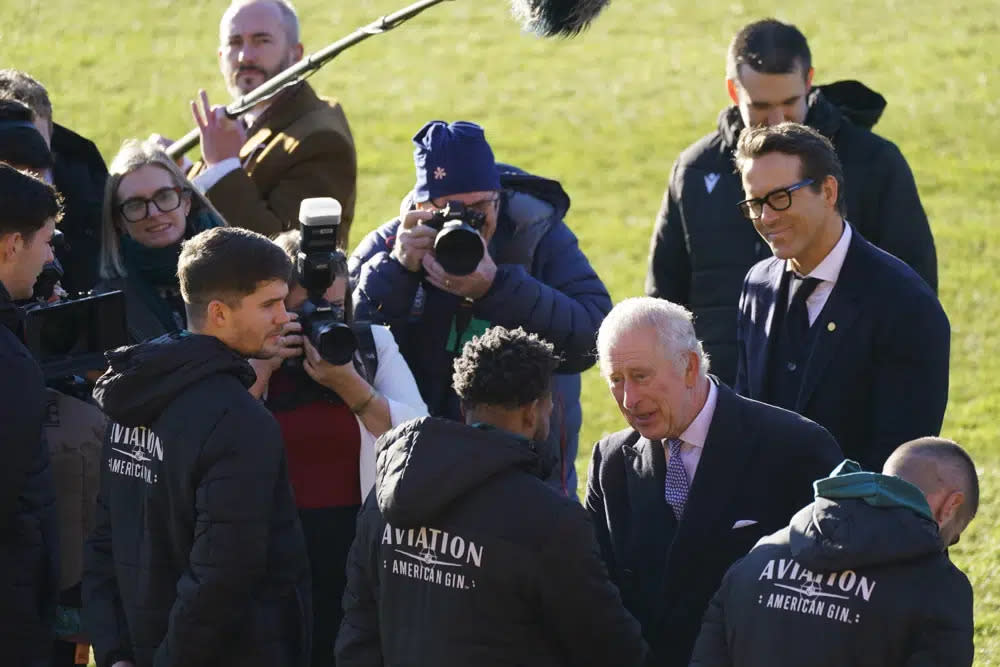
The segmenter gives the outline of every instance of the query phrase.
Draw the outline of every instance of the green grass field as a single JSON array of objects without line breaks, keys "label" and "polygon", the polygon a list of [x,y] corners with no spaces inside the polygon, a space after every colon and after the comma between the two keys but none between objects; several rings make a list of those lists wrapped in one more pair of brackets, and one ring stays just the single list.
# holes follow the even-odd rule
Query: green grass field
[{"label": "green grass field", "polygon": [[[983,490],[981,513],[952,555],[975,585],[977,665],[1000,665],[1000,530],[997,526],[1000,437],[1000,298],[1000,245],[997,147],[1000,143],[1000,106],[995,95],[1000,69],[1000,19],[991,0],[956,0],[946,5],[928,0],[844,0],[835,5],[798,3],[785,10],[763,3],[684,3],[649,0],[615,0],[588,33],[569,41],[542,40],[521,33],[502,0],[459,0],[438,6],[398,30],[353,47],[312,79],[317,89],[342,101],[352,124],[360,158],[359,197],[353,240],[393,215],[412,180],[410,136],[429,118],[482,122],[499,158],[561,181],[574,200],[568,221],[616,300],[641,293],[651,227],[673,159],[685,145],[713,129],[717,112],[725,104],[724,57],[729,38],[743,24],[769,14],[798,25],[810,39],[818,83],[855,77],[882,93],[890,103],[877,130],[900,146],[913,168],[938,244],[941,298],[952,322],[952,381],[944,434],[966,445],[978,462]],[[58,121],[95,140],[108,161],[123,139],[156,132],[175,137],[193,127],[186,104],[204,86],[214,101],[224,101],[225,90],[216,66],[217,22],[226,3],[121,0],[111,4],[53,0],[5,4],[0,29],[1,66],[26,69],[49,87]],[[404,0],[356,0],[338,3],[297,0],[307,51],[315,50],[401,5]],[[595,370],[588,372],[584,386],[584,422],[578,466],[583,484],[591,443],[623,422]]]}]

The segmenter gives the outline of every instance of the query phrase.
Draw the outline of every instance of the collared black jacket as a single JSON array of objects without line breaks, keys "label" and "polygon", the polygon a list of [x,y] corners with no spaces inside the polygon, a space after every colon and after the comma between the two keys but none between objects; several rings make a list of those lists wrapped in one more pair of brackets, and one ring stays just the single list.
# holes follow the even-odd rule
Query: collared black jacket
[{"label": "collared black jacket", "polygon": [[266,408],[246,391],[255,378],[248,363],[214,337],[179,333],[109,353],[110,369],[98,382],[94,395],[110,420],[104,448],[96,528],[86,545],[83,590],[85,628],[100,667],[128,658],[138,667],[224,666],[279,667],[308,665],[310,604],[307,554],[288,478],[280,428]]},{"label": "collared black jacket", "polygon": [[835,441],[823,427],[788,411],[744,398],[720,383],[716,407],[682,518],[670,539],[665,528],[675,519],[665,499],[666,460],[662,444],[644,438],[630,428],[607,436],[593,447],[585,504],[595,524],[598,541],[613,581],[619,586],[627,609],[639,620],[653,655],[649,664],[656,667],[686,667],[706,607],[728,567],[747,553],[759,538],[782,527],[810,499],[813,480],[826,476],[843,457]]},{"label": "collared black jacket", "polygon": [[485,430],[442,419],[426,418],[401,425],[378,440],[376,483],[358,518],[358,532],[348,560],[348,584],[344,599],[344,620],[337,641],[337,663],[340,667],[426,665],[439,667],[480,665],[583,666],[632,666],[642,664],[647,652],[637,621],[626,612],[601,560],[591,523],[578,504],[545,485],[536,444],[500,430]]},{"label": "collared black jacket", "polygon": [[[674,164],[652,237],[645,292],[684,305],[694,312],[696,330],[711,359],[713,372],[730,385],[736,376],[736,314],[742,280],[753,264],[772,255],[769,248],[735,206],[745,195],[732,158],[744,124],[735,105],[721,112],[717,130],[685,149]],[[809,108],[805,123],[830,138],[843,165],[846,184],[846,217],[867,240],[908,263],[936,292],[937,286],[937,261],[933,238],[910,168],[895,144],[869,131],[885,107],[885,99],[856,81],[846,81],[815,88],[809,96]]]},{"label": "collared black jacket", "polygon": [[0,283],[0,448],[3,458],[0,468],[0,656],[11,665],[45,665],[53,637],[52,625],[58,587],[58,532],[55,500],[48,448],[43,436],[43,420],[47,401],[42,371],[19,338],[20,312]]}]

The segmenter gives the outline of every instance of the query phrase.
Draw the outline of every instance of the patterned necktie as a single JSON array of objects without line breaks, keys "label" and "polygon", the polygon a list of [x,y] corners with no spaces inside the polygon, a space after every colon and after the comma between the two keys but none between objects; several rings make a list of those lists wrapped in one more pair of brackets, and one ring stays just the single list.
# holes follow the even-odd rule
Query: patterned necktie
[{"label": "patterned necktie", "polygon": [[680,439],[669,439],[667,443],[669,448],[665,480],[665,499],[674,511],[675,518],[679,521],[683,515],[689,490],[689,482],[686,469],[681,458],[681,447],[683,443]]}]

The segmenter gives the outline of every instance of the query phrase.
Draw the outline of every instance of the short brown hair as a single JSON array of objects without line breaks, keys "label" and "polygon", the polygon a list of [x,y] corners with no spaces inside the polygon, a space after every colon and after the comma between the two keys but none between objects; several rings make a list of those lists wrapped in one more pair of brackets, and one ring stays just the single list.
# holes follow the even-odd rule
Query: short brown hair
[{"label": "short brown hair", "polygon": [[762,74],[788,74],[800,69],[802,76],[806,77],[811,67],[811,54],[806,38],[794,25],[785,24],[771,17],[744,26],[734,38],[729,47],[727,55],[727,78],[739,81],[739,66],[745,65]]},{"label": "short brown hair", "polygon": [[845,184],[842,165],[831,142],[824,136],[810,127],[798,123],[784,122],[777,125],[744,129],[736,145],[735,164],[742,174],[748,161],[775,152],[798,157],[800,161],[800,179],[812,179],[811,190],[819,193],[826,178],[831,176],[836,180],[838,188],[837,209],[842,216],[846,215]]},{"label": "short brown hair", "polygon": [[216,227],[200,233],[183,243],[177,269],[182,296],[185,303],[188,320],[196,325],[203,323],[208,303],[217,300],[235,308],[240,300],[256,291],[262,283],[278,280],[289,282],[293,266],[284,251],[265,236],[245,229],[230,227]]}]

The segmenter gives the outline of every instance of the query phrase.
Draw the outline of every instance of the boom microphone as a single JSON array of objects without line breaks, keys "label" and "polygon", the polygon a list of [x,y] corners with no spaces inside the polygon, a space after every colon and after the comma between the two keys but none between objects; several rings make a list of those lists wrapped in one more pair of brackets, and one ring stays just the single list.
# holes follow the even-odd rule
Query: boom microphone
[{"label": "boom microphone", "polygon": [[609,0],[511,0],[512,12],[526,30],[544,37],[560,36],[565,37],[572,37],[588,27],[605,6],[609,5]]}]

